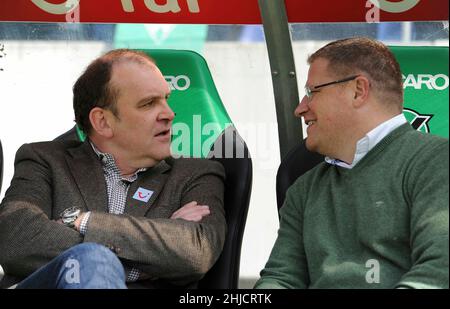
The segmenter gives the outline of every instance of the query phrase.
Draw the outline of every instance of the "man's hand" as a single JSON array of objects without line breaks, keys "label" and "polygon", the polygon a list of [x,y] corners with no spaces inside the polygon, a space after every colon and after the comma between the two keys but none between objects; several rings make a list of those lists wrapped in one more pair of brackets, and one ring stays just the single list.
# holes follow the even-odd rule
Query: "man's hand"
[{"label": "man's hand", "polygon": [[[80,230],[80,228],[81,222],[85,214],[86,213],[81,213],[78,217],[74,223],[74,229],[79,232]],[[64,225],[64,222],[63,224],[62,219],[58,219],[54,221],[56,221],[56,222]]]},{"label": "man's hand", "polygon": [[210,214],[209,206],[205,205],[198,205],[196,201],[192,201],[192,202],[186,204],[172,214],[171,219],[183,219],[189,221],[198,222],[202,220],[202,218]]}]

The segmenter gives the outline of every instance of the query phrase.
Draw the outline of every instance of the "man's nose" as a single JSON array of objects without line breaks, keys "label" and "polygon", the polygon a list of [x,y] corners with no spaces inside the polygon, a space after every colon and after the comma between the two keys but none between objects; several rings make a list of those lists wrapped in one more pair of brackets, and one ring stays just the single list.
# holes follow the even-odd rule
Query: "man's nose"
[{"label": "man's nose", "polygon": [[175,114],[168,104],[166,103],[164,107],[164,109],[159,115],[158,120],[166,120],[171,121],[174,119],[175,115]]},{"label": "man's nose", "polygon": [[299,103],[294,112],[294,114],[295,116],[300,118],[301,116],[309,110],[308,101],[308,97],[307,99],[306,94]]}]

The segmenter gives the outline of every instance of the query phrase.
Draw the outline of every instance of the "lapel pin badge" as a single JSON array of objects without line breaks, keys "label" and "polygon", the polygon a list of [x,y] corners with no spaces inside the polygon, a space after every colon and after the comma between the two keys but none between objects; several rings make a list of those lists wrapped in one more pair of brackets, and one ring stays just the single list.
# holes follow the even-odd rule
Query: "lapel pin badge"
[{"label": "lapel pin badge", "polygon": [[153,195],[154,191],[149,190],[141,187],[139,187],[133,196],[134,199],[144,202],[148,202],[152,195]]}]

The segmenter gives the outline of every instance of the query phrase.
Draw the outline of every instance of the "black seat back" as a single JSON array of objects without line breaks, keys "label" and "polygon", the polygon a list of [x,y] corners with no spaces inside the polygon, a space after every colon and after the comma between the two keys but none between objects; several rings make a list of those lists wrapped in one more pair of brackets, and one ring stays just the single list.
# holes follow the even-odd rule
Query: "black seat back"
[{"label": "black seat back", "polygon": [[304,139],[302,142],[289,151],[287,155],[282,160],[277,172],[276,183],[277,205],[279,211],[284,202],[287,189],[293,184],[295,180],[306,172],[314,167],[318,164],[324,161],[324,157],[317,153],[309,151],[306,147]]},{"label": "black seat back", "polygon": [[249,205],[252,185],[252,162],[246,144],[237,132],[233,126],[230,126],[218,137],[211,150],[208,158],[218,161],[224,166],[226,175],[225,186],[224,206],[228,229],[223,251],[219,259],[213,267],[199,283],[199,288],[220,289],[234,289],[238,288],[241,247]]}]

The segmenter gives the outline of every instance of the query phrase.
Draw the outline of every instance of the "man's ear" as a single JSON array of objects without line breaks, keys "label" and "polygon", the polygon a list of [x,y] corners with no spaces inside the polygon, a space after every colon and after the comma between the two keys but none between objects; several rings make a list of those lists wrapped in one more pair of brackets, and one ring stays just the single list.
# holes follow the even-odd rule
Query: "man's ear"
[{"label": "man's ear", "polygon": [[364,76],[358,76],[355,80],[354,92],[353,97],[353,106],[356,107],[361,107],[367,100],[369,96],[370,86],[370,81]]},{"label": "man's ear", "polygon": [[99,107],[95,107],[90,111],[89,115],[89,119],[93,129],[96,133],[103,137],[107,138],[111,138],[113,135],[113,131],[111,126],[112,118],[111,120],[112,113],[107,110],[103,109]]}]

